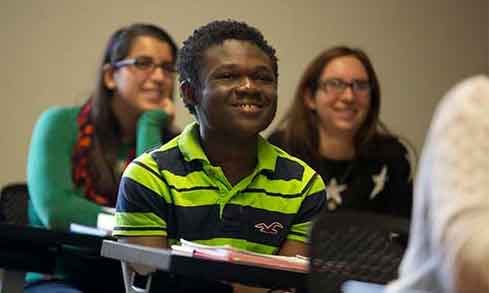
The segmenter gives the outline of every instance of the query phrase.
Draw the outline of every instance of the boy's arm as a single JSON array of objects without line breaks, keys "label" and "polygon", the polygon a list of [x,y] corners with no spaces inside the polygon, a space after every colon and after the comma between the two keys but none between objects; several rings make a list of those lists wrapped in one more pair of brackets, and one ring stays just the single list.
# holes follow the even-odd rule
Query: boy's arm
[{"label": "boy's arm", "polygon": [[[165,199],[168,191],[165,184],[158,175],[157,166],[150,154],[143,154],[130,164],[124,173],[119,187],[119,191],[116,208],[116,224],[113,233],[121,242],[158,248],[168,248],[167,233],[166,208],[168,203]],[[123,269],[134,269],[140,274],[146,275],[156,269],[133,264],[129,266],[123,262]],[[130,276],[132,274],[124,274],[124,277]]]},{"label": "boy's arm", "polygon": [[305,255],[308,253],[307,249],[307,245],[310,235],[309,235],[313,221],[319,214],[322,210],[326,201],[326,195],[325,186],[320,176],[316,172],[309,180],[306,189],[302,192],[304,193],[303,200],[293,222],[286,240],[280,249],[279,254],[288,255],[292,252],[294,256],[298,254]]},{"label": "boy's arm", "polygon": [[309,248],[307,244],[306,243],[294,240],[286,240],[280,249],[278,254],[280,255],[287,256],[297,256],[295,255],[308,256],[309,254]]},{"label": "boy's arm", "polygon": [[125,243],[139,245],[152,247],[157,248],[161,248],[165,249],[169,247],[168,246],[167,238],[163,236],[145,236],[129,237],[125,237],[121,236],[123,237],[119,237],[119,241]]},{"label": "boy's arm", "polygon": [[[119,237],[118,241],[125,243],[145,246],[164,249],[168,248],[167,238],[162,236],[138,236],[136,237]],[[124,273],[124,278],[131,275],[134,271],[141,275],[146,275],[155,271],[157,269],[150,267],[133,263],[128,263],[122,262],[122,266]]]}]

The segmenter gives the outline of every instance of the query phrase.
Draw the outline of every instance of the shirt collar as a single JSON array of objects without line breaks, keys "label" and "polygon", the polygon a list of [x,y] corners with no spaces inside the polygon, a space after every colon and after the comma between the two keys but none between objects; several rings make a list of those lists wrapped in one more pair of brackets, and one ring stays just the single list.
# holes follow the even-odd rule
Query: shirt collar
[{"label": "shirt collar", "polygon": [[[197,122],[193,122],[184,128],[181,134],[178,142],[178,146],[186,161],[199,160],[203,161],[208,164],[210,163],[201,145],[200,141],[199,126]],[[277,152],[271,144],[261,136],[259,136],[257,145],[258,149],[257,155],[258,157],[258,163],[255,169],[259,171],[264,169],[273,171],[274,170],[277,157]]]}]

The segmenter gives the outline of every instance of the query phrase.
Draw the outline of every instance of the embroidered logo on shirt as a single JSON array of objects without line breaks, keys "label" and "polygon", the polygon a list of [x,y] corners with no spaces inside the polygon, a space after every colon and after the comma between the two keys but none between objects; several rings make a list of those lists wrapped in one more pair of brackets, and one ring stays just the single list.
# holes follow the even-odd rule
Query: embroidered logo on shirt
[{"label": "embroidered logo on shirt", "polygon": [[279,230],[284,228],[284,227],[281,223],[277,222],[274,222],[269,225],[268,225],[264,223],[259,223],[254,226],[254,227],[259,229],[260,232],[268,234],[275,234],[279,233]]}]

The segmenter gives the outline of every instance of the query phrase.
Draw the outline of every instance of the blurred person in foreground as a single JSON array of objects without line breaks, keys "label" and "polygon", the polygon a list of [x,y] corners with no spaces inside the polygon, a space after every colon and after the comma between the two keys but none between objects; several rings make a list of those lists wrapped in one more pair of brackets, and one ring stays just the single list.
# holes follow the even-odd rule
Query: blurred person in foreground
[{"label": "blurred person in foreground", "polygon": [[386,293],[419,293],[423,292],[450,293],[456,292],[465,293],[489,293],[489,80],[487,76],[476,76],[462,82],[451,89],[440,103],[434,115],[421,158],[415,190],[414,209],[409,244],[401,265],[399,278],[387,287]]}]

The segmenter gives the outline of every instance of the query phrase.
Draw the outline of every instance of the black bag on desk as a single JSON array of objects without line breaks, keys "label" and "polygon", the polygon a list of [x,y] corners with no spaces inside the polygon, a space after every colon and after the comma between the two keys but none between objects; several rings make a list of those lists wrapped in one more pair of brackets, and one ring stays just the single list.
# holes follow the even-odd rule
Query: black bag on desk
[{"label": "black bag on desk", "polygon": [[399,265],[404,254],[409,228],[409,220],[383,215],[363,212],[351,211],[323,212],[315,223],[311,233],[311,246],[310,275],[308,282],[309,291],[313,293],[320,292],[341,292],[341,285],[348,280],[353,280],[384,284],[396,278]]}]

